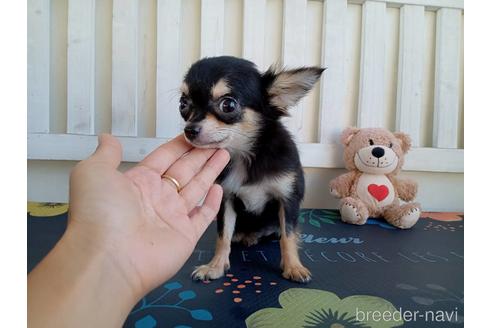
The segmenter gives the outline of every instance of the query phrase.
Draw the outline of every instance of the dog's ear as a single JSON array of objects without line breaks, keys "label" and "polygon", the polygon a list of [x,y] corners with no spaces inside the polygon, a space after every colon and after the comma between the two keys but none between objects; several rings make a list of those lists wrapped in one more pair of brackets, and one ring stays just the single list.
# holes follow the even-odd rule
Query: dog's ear
[{"label": "dog's ear", "polygon": [[392,134],[396,137],[396,138],[400,140],[402,150],[405,155],[410,149],[411,147],[411,139],[409,135],[401,132],[396,132]]},{"label": "dog's ear", "polygon": [[277,108],[281,111],[281,115],[288,115],[287,110],[288,108],[297,104],[300,99],[307,94],[318,80],[323,72],[325,68],[313,67],[306,67],[290,70],[286,70],[278,67],[272,66],[262,75],[262,80],[268,95],[270,104]]}]

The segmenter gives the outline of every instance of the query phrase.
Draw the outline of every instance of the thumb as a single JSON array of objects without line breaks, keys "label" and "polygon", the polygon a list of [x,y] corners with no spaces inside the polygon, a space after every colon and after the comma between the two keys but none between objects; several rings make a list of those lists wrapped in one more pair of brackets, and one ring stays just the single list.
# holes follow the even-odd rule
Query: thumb
[{"label": "thumb", "polygon": [[122,154],[122,150],[120,142],[116,138],[109,134],[101,134],[98,138],[98,146],[93,154],[91,155],[90,160],[94,160],[99,162],[103,162],[114,168],[118,167],[121,161]]}]

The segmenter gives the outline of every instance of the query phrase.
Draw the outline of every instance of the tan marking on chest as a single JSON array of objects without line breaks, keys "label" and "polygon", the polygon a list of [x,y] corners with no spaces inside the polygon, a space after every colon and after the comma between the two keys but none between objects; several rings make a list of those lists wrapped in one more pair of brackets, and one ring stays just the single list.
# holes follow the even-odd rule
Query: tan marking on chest
[{"label": "tan marking on chest", "polygon": [[243,185],[247,177],[247,174],[245,165],[242,161],[238,160],[238,161],[233,162],[230,172],[221,184],[226,195],[231,194],[237,194],[240,189]]},{"label": "tan marking on chest", "polygon": [[293,173],[289,173],[278,177],[270,178],[264,178],[261,182],[249,185],[243,185],[236,194],[243,202],[247,211],[257,214],[260,214],[263,210],[266,203],[272,199],[281,199],[287,197],[292,193],[295,177]]}]

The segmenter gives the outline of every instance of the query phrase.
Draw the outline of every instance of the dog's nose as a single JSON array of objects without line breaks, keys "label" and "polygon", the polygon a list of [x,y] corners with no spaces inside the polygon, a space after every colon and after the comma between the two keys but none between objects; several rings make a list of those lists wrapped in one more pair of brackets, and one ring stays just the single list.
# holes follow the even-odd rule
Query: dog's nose
[{"label": "dog's nose", "polygon": [[185,127],[184,131],[186,136],[189,140],[192,140],[196,138],[200,132],[202,127],[196,124],[192,124]]},{"label": "dog's nose", "polygon": [[376,147],[372,149],[372,155],[377,158],[382,158],[380,157],[384,156],[385,152],[383,148],[379,147]]}]

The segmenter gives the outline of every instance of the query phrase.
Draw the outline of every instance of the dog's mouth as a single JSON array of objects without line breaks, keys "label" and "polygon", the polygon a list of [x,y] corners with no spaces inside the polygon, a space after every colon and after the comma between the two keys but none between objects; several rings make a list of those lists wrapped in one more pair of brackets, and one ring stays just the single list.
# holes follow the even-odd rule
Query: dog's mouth
[{"label": "dog's mouth", "polygon": [[185,136],[186,141],[195,147],[200,148],[225,148],[225,146],[230,138],[230,136],[226,136],[223,138],[219,140],[209,141],[202,141],[198,139],[196,140],[190,140]]}]

